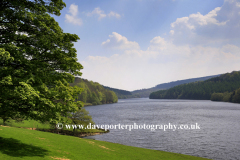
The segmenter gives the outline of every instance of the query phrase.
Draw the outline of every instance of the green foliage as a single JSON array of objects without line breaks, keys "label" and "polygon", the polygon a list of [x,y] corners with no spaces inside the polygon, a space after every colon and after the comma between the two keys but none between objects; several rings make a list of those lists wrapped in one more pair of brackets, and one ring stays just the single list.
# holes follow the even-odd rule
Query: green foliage
[{"label": "green foliage", "polygon": [[[202,82],[196,82],[185,84],[181,84],[183,85],[176,86],[167,90],[162,90],[155,92],[151,93],[150,96],[151,99],[197,99],[210,100],[212,95],[212,99],[228,101],[227,100],[229,97],[229,93],[227,92],[231,92],[236,89],[240,87],[240,72],[234,72],[230,73],[224,74],[218,77],[212,78]],[[217,94],[213,94],[213,93],[217,93]]]},{"label": "green foliage", "polygon": [[240,88],[236,90],[231,94],[231,102],[236,103],[240,103]]},{"label": "green foliage", "polygon": [[189,83],[199,81],[203,81],[214,77],[221,76],[219,75],[214,75],[212,76],[208,76],[204,77],[194,78],[182,80],[175,81],[167,83],[164,83],[157,85],[154,87],[146,89],[135,90],[131,92],[134,95],[131,97],[149,97],[152,92],[155,92],[161,90],[165,90],[179,85]]},{"label": "green foliage", "polygon": [[150,97],[148,96],[153,92],[155,92],[159,90],[165,90],[173,87],[179,85],[194,82],[199,81],[203,81],[214,77],[221,76],[219,75],[212,75],[214,76],[209,76],[197,78],[188,79],[175,81],[167,83],[160,84],[154,87],[146,89],[135,90],[131,92],[124,90],[117,89],[109,87],[103,86],[106,88],[115,92],[119,99],[134,98]]},{"label": "green foliage", "polygon": [[72,118],[71,116],[72,123],[70,124],[75,124],[84,125],[85,128],[89,123],[94,124],[95,124],[92,119],[91,115],[89,115],[89,113],[85,108],[81,108],[81,110],[76,111],[78,112],[73,113]]},{"label": "green foliage", "polygon": [[223,93],[223,97],[222,101],[226,102],[230,102],[231,94],[233,93],[229,92],[225,92]]},{"label": "green foliage", "polygon": [[[217,93],[213,93],[211,97],[211,100],[214,101],[222,101],[227,102],[240,103],[240,88],[238,89],[233,91],[233,92]],[[221,98],[220,96],[221,94]]]},{"label": "green foliage", "polygon": [[103,86],[96,82],[89,81],[85,79],[77,78],[76,77],[74,83],[71,83],[71,86],[77,86],[83,89],[83,91],[82,93],[78,95],[78,100],[88,104],[97,105],[109,103],[116,103],[118,100],[118,98],[116,94],[112,91],[104,88]]},{"label": "green foliage", "polygon": [[2,0],[0,3],[0,75],[0,117],[5,121],[9,118],[29,118],[42,121],[48,121],[55,122],[59,121],[63,122],[69,113],[79,110],[81,106],[81,102],[76,102],[76,98],[81,91],[79,87],[70,87],[68,82],[73,82],[75,75],[81,75],[80,69],[82,69],[82,65],[77,62],[77,58],[76,50],[73,46],[73,42],[75,42],[80,38],[74,34],[64,33],[55,20],[48,14],[60,15],[60,10],[66,5],[60,0],[25,0],[21,1],[15,0]]},{"label": "green foliage", "polygon": [[230,100],[233,93],[234,92],[225,92],[223,93],[213,93],[211,96],[211,100],[214,101],[220,101],[229,102],[233,102]]},{"label": "green foliage", "polygon": [[213,93],[211,96],[211,100],[214,101],[223,101],[223,93]]}]

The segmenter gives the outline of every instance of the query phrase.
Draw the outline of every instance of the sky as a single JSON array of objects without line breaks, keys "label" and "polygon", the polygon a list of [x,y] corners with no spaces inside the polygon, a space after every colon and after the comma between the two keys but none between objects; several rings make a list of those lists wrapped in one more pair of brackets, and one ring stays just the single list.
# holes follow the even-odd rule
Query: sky
[{"label": "sky", "polygon": [[159,84],[173,81],[206,76],[220,74],[240,70],[240,0],[152,0],[77,0],[65,0],[66,6],[61,12],[61,16],[53,16],[65,33],[77,34],[81,39],[73,45],[77,50],[77,57],[79,62],[83,65],[82,78],[94,81],[106,86],[130,91],[153,87]]}]

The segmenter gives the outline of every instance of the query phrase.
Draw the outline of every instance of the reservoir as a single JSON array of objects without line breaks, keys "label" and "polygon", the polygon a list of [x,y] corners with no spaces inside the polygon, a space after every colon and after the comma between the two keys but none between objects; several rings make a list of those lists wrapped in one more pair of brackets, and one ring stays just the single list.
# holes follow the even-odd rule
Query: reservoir
[{"label": "reservoir", "polygon": [[94,121],[98,125],[133,125],[134,123],[137,125],[175,125],[179,127],[181,125],[193,125],[197,123],[199,128],[193,129],[165,129],[167,130],[159,129],[154,130],[148,129],[132,129],[130,132],[129,129],[110,129],[110,132],[105,134],[90,137],[98,140],[105,141],[138,147],[184,154],[219,160],[233,160],[240,159],[240,104],[236,104],[223,102],[214,102],[207,100],[176,100],[139,98],[134,99],[120,99],[118,103],[86,107]]}]

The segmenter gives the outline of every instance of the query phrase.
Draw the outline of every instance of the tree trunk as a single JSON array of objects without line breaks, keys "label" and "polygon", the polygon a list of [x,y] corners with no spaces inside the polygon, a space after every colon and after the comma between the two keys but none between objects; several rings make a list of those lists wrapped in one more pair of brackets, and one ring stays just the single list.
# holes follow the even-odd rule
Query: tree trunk
[{"label": "tree trunk", "polygon": [[6,123],[7,119],[5,118],[3,118],[3,125],[6,126]]}]

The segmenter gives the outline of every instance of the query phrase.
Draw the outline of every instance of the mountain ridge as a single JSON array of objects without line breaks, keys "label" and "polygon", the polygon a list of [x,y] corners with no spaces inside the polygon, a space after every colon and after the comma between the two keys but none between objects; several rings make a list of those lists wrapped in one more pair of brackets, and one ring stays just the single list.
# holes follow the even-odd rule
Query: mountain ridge
[{"label": "mountain ridge", "polygon": [[[178,85],[194,82],[198,81],[202,81],[216,77],[217,77],[223,74],[216,74],[218,75],[214,75],[202,77],[192,78],[181,80],[174,81],[166,83],[162,83],[157,85],[154,87],[143,89],[136,90],[132,91],[123,90],[110,87],[104,86],[103,87],[113,91],[115,92],[119,99],[132,98],[140,98],[149,97],[149,95],[153,92],[160,90],[163,90],[171,88]],[[125,94],[120,94],[122,93],[127,93]]]},{"label": "mountain ridge", "polygon": [[232,92],[235,90],[239,89],[240,85],[240,71],[232,71],[234,72],[222,74],[219,76],[208,79],[204,81],[199,81],[178,85],[173,87],[166,90],[159,90],[150,94],[149,98],[152,99],[188,99],[209,100],[211,99],[211,95],[215,93],[222,93],[229,94],[227,93]]}]

